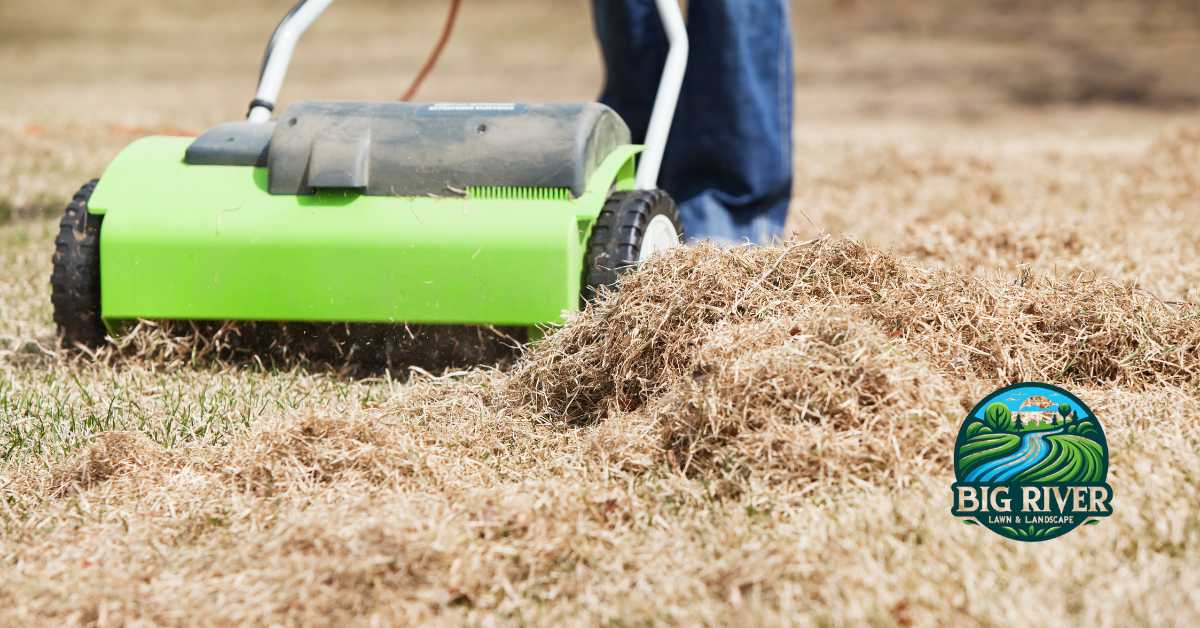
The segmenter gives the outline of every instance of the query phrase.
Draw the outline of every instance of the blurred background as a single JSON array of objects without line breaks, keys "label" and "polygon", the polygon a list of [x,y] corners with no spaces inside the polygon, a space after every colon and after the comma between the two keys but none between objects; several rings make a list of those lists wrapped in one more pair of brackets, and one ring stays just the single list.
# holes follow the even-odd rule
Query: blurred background
[{"label": "blurred background", "polygon": [[[869,142],[1028,141],[1043,143],[1149,137],[1150,130],[1200,111],[1200,3],[1195,0],[912,0],[890,3],[861,0],[793,0],[798,175],[804,182],[805,151]],[[110,0],[84,3],[77,0],[0,0],[0,218],[54,212],[81,180],[96,175],[123,144],[148,133],[194,133],[214,123],[240,118],[253,92],[264,42],[292,0],[235,1],[231,0]],[[590,3],[582,0],[465,0],[453,37],[418,100],[583,100],[595,98],[601,84],[600,58],[591,29]],[[301,41],[281,99],[383,99],[399,97],[436,40],[449,0],[339,0]]]}]

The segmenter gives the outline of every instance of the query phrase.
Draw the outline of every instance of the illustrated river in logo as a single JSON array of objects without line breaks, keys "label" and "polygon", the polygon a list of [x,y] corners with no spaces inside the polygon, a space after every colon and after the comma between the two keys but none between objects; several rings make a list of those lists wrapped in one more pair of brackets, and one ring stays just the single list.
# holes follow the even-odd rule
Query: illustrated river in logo
[{"label": "illustrated river in logo", "polygon": [[1028,382],[1002,388],[983,398],[966,417],[957,437],[954,454],[953,514],[972,524],[980,524],[1005,537],[1021,541],[1043,541],[1060,536],[1083,524],[1093,524],[1111,513],[1112,488],[1107,484],[1108,444],[1098,419],[1084,403],[1067,391],[1048,384]]}]

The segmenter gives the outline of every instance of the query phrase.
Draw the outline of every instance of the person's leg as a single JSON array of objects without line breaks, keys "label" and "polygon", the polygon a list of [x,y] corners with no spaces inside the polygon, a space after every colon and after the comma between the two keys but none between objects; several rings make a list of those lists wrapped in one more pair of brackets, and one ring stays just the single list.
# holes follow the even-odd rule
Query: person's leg
[{"label": "person's leg", "polygon": [[691,0],[688,23],[691,42],[691,54],[679,106],[663,165],[661,185],[678,200],[688,237],[760,242],[781,236],[790,201],[793,176],[792,141],[793,86],[791,34],[787,0]]},{"label": "person's leg", "polygon": [[[685,230],[690,238],[762,242],[781,235],[790,199],[792,178],[792,52],[787,0],[690,0],[688,23],[692,51],[660,176],[660,185],[679,202]],[[629,123],[635,143],[643,141],[669,45],[653,0],[593,0],[596,33],[603,49],[607,79],[601,101],[614,109]]]},{"label": "person's leg", "polygon": [[634,141],[640,143],[644,140],[668,47],[667,38],[653,0],[593,0],[594,28],[602,49],[606,73],[605,84],[600,101],[614,109],[629,125]]}]

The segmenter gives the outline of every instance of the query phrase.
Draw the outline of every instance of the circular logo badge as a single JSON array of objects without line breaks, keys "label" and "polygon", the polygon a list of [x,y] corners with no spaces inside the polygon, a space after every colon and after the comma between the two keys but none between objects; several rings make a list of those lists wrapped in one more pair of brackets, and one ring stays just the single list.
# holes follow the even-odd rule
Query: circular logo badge
[{"label": "circular logo badge", "polygon": [[952,514],[971,524],[980,524],[1002,536],[1019,541],[1042,541],[1056,538],[1083,524],[1092,524],[1111,513],[1112,488],[1107,484],[1108,445],[1099,421],[1086,404],[1066,390],[1048,384],[1029,382],[1006,387],[989,394],[969,412],[958,433],[953,458],[956,481],[952,486],[953,498]]}]

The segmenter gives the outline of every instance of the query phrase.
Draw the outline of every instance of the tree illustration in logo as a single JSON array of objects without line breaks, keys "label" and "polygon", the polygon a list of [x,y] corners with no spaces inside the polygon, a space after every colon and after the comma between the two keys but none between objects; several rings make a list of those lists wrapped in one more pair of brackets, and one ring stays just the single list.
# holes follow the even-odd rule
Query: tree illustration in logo
[{"label": "tree illustration in logo", "polygon": [[1002,432],[1011,431],[1013,424],[1011,411],[1005,404],[999,403],[992,403],[986,409],[984,415],[984,422],[993,432]]}]

